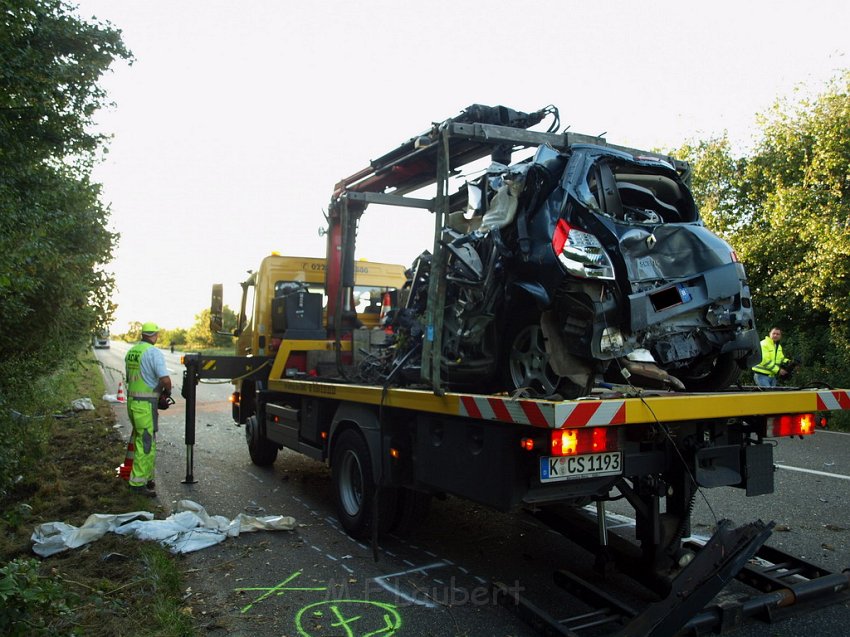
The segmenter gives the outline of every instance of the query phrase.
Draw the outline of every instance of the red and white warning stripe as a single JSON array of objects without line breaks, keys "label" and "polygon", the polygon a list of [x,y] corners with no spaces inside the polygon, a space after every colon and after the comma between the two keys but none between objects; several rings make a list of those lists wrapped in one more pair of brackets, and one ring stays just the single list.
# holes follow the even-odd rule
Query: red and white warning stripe
[{"label": "red and white warning stripe", "polygon": [[460,402],[460,415],[474,418],[551,428],[615,425],[625,423],[625,400],[586,401],[553,403],[528,400],[513,400],[496,397],[462,395]]},{"label": "red and white warning stripe", "polygon": [[843,390],[837,391],[818,391],[817,409],[820,410],[850,410],[850,391]]},{"label": "red and white warning stripe", "polygon": [[561,428],[614,425],[625,423],[625,416],[626,412],[624,400],[606,400],[604,401],[587,401],[560,403],[555,405],[555,411],[556,415],[555,426]]},{"label": "red and white warning stripe", "polygon": [[512,400],[495,397],[461,395],[459,415],[518,424],[525,424],[543,427],[554,427],[554,412],[551,404],[541,403],[528,400]]}]

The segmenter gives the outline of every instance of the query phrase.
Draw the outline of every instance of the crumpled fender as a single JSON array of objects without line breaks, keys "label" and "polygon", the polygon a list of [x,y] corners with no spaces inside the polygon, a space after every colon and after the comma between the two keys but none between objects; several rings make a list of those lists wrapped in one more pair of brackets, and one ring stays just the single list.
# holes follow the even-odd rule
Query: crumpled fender
[{"label": "crumpled fender", "polygon": [[545,308],[551,304],[551,299],[549,294],[541,283],[529,281],[517,281],[513,283],[513,285],[520,288],[531,296],[537,303],[540,307]]}]

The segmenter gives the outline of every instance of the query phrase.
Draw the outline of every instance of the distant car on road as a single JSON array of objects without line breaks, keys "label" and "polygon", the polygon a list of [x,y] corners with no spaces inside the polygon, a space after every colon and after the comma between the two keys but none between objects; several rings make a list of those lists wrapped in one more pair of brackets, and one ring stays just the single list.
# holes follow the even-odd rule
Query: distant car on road
[{"label": "distant car on road", "polygon": [[98,330],[92,337],[92,344],[95,349],[110,349],[110,334],[108,329],[104,329],[102,330]]}]

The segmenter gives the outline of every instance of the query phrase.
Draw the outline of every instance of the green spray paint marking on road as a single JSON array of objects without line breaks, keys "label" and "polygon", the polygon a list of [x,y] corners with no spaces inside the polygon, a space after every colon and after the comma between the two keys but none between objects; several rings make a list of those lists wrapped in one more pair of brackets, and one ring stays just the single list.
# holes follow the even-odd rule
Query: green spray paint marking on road
[{"label": "green spray paint marking on road", "polygon": [[287,587],[286,585],[302,574],[299,570],[288,577],[288,578],[272,587],[250,587],[233,589],[236,591],[264,591],[264,594],[254,600],[249,604],[241,609],[242,614],[246,613],[256,604],[272,595],[281,595],[285,592],[290,591],[326,591],[328,587]]},{"label": "green spray paint marking on road", "polygon": [[[307,619],[312,618],[316,619],[325,617],[325,613],[329,610],[330,620],[329,628],[341,628],[345,633],[339,633],[345,637],[389,637],[395,634],[402,626],[402,619],[395,606],[389,603],[361,600],[332,600],[313,603],[299,610],[295,618],[296,629],[301,637],[314,637],[304,627],[302,621],[306,613],[310,613]],[[380,620],[371,620],[364,618],[363,613],[376,608],[381,612]],[[345,614],[349,612],[353,613],[350,617]],[[357,622],[361,622],[356,626],[351,626]],[[369,632],[358,632],[360,630]]]}]

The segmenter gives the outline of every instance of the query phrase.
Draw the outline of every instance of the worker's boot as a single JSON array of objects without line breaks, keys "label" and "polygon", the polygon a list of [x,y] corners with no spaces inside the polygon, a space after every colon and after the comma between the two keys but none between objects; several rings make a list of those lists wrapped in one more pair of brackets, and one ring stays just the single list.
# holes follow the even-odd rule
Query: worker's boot
[{"label": "worker's boot", "polygon": [[153,498],[157,496],[156,492],[153,488],[149,486],[153,481],[149,481],[149,483],[145,485],[130,485],[129,488],[132,493],[143,496]]}]

